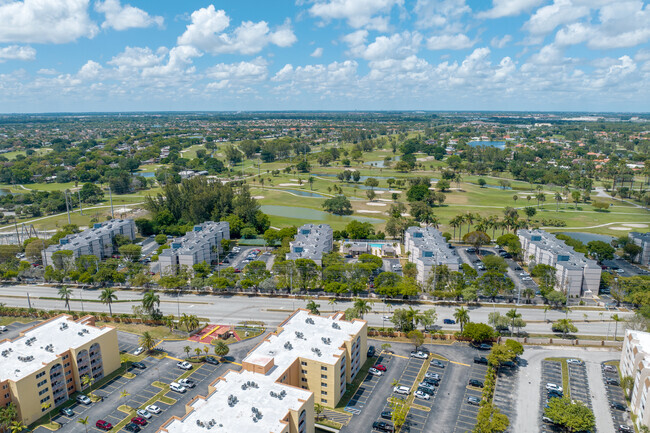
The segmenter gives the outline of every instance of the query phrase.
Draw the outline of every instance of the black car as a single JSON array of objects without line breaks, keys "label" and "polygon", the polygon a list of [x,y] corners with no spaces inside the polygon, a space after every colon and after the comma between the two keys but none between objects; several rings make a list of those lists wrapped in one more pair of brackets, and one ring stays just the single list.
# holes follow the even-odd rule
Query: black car
[{"label": "black car", "polygon": [[456,324],[455,320],[451,319],[443,319],[443,323],[445,324],[449,324],[451,325]]},{"label": "black car", "polygon": [[549,390],[548,393],[548,397],[551,398],[562,398],[564,393],[558,390]]},{"label": "black car", "polygon": [[367,356],[369,357],[373,357],[375,354],[375,347],[373,346],[369,346],[368,349]]},{"label": "black car", "polygon": [[478,347],[479,350],[489,350],[493,347],[489,344],[485,343],[481,344]]},{"label": "black car", "polygon": [[219,365],[219,361],[215,358],[211,356],[206,356],[205,361],[207,363],[215,365]]},{"label": "black car", "polygon": [[516,364],[512,361],[506,361],[502,363],[501,366],[505,367],[509,367],[512,368],[516,366]]},{"label": "black car", "polygon": [[470,379],[469,381],[469,385],[472,386],[476,387],[483,388],[484,385],[483,382],[480,381],[475,379]]},{"label": "black car", "polygon": [[381,418],[387,419],[391,420],[392,418],[392,411],[384,411],[382,412],[381,413]]},{"label": "black car", "polygon": [[439,384],[440,380],[438,379],[426,378],[426,376],[423,380],[424,383],[431,386],[439,386]]},{"label": "black car", "polygon": [[487,365],[488,363],[488,361],[486,357],[474,357],[474,363],[480,364],[484,364]]},{"label": "black car", "polygon": [[138,369],[142,369],[140,370],[146,369],[146,365],[144,363],[140,362],[134,362],[130,365],[135,368]]},{"label": "black car", "polygon": [[419,391],[425,394],[427,394],[431,396],[433,396],[435,392],[436,391],[432,388],[431,387],[419,386],[417,389],[417,391]]},{"label": "black car", "polygon": [[434,367],[443,368],[445,367],[444,363],[436,359],[435,359],[430,362],[430,365]]},{"label": "black car", "polygon": [[627,406],[621,403],[615,402],[611,402],[610,405],[611,408],[616,409],[622,411],[627,411]]},{"label": "black car", "polygon": [[373,423],[373,429],[384,432],[387,432],[392,433],[394,430],[392,425],[382,421],[378,421]]},{"label": "black car", "polygon": [[132,433],[136,433],[140,432],[141,428],[136,424],[131,422],[132,423],[129,423],[123,428],[127,431]]},{"label": "black car", "polygon": [[608,377],[606,377],[605,380],[607,384],[612,385],[619,386],[620,384],[618,380],[614,378]]}]

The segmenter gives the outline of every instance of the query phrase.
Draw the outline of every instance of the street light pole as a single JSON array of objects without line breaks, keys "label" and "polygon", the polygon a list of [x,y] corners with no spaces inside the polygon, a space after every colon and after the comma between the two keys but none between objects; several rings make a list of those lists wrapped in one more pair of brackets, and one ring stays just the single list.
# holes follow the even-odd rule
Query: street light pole
[{"label": "street light pole", "polygon": [[82,313],[84,312],[83,295],[83,289],[80,289],[80,297],[81,303]]}]

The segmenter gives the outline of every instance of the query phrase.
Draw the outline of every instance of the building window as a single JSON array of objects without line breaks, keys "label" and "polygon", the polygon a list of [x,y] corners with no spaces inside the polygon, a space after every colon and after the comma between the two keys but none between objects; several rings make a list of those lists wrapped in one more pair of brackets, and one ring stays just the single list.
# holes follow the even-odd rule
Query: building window
[{"label": "building window", "polygon": [[301,377],[301,381],[303,382],[307,382],[307,379],[303,377],[302,379]]},{"label": "building window", "polygon": [[308,373],[307,370],[303,370],[305,369],[301,370],[302,375],[303,374],[307,374]]},{"label": "building window", "polygon": [[303,366],[307,366],[307,362],[303,361],[301,361],[301,365]]},{"label": "building window", "polygon": [[326,391],[322,391],[321,394],[323,395],[327,395],[327,392]]},{"label": "building window", "polygon": [[42,386],[47,383],[47,380],[44,380],[40,382],[37,384],[37,388],[38,387]]},{"label": "building window", "polygon": [[39,391],[39,396],[47,392],[48,392],[49,388],[44,388],[43,390]]},{"label": "building window", "polygon": [[327,379],[327,375],[321,374],[321,378],[323,379]]},{"label": "building window", "polygon": [[70,362],[64,364],[64,368],[66,368],[70,366]]},{"label": "building window", "polygon": [[321,403],[323,403],[327,404],[327,399],[321,398]]},{"label": "building window", "polygon": [[4,396],[5,399],[9,398],[10,394],[8,393],[7,392]]},{"label": "building window", "polygon": [[321,370],[327,371],[327,367],[325,366],[321,366]]},{"label": "building window", "polygon": [[327,387],[327,383],[323,382],[321,384],[322,387]]},{"label": "building window", "polygon": [[67,354],[63,356],[62,359],[65,360],[69,358],[69,355]]},{"label": "building window", "polygon": [[45,374],[44,370],[43,372],[40,373],[36,375],[36,379],[37,379],[44,376]]},{"label": "building window", "polygon": [[47,396],[39,401],[41,402],[39,403],[43,403],[50,399],[50,396]]}]

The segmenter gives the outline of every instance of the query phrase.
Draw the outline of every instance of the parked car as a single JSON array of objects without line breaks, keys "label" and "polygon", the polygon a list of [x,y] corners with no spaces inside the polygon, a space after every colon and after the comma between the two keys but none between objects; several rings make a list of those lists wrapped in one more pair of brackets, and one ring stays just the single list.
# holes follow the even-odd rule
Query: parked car
[{"label": "parked car", "polygon": [[567,359],[567,361],[565,361],[569,364],[579,365],[583,365],[583,361],[580,361],[582,360],[571,358],[573,359]]},{"label": "parked car", "polygon": [[141,429],[137,424],[131,423],[129,423],[123,428],[127,431],[131,433],[137,433],[141,431]]},{"label": "parked car", "polygon": [[425,378],[431,379],[440,380],[441,378],[440,374],[436,373],[427,373],[429,372],[425,373]]},{"label": "parked car", "polygon": [[423,378],[423,383],[425,383],[430,386],[439,386],[440,380],[438,379],[425,378],[427,377]]},{"label": "parked car", "polygon": [[146,411],[153,414],[157,414],[161,413],[161,408],[155,405],[149,405],[148,407],[147,405]]},{"label": "parked car", "polygon": [[634,428],[626,425],[619,425],[617,431],[620,433],[634,433]]},{"label": "parked car", "polygon": [[562,398],[563,396],[563,392],[556,390],[549,390],[548,393],[548,397],[551,398]]},{"label": "parked car", "polygon": [[410,354],[410,356],[418,359],[427,359],[428,357],[429,356],[425,353],[421,351],[412,351]]},{"label": "parked car", "polygon": [[618,380],[618,379],[610,377],[606,377],[605,380],[605,382],[609,385],[621,386]]},{"label": "parked car", "polygon": [[434,395],[435,391],[435,388],[427,383],[425,382],[421,382],[423,383],[420,383],[417,389],[417,391],[423,392],[430,395]]},{"label": "parked car", "polygon": [[532,281],[532,278],[530,277],[522,277],[521,280],[524,281]]},{"label": "parked car", "polygon": [[469,253],[475,253],[477,251],[476,248],[472,247],[468,247],[466,251]]},{"label": "parked car", "polygon": [[443,319],[443,323],[446,324],[447,324],[451,325],[456,324],[455,320],[451,319]]},{"label": "parked car", "polygon": [[547,383],[546,386],[546,390],[548,391],[552,391],[552,390],[556,391],[563,392],[563,388],[560,386],[556,384],[552,383]]},{"label": "parked car", "polygon": [[485,343],[481,344],[478,347],[479,350],[490,350],[492,347],[492,345]]},{"label": "parked car", "polygon": [[5,325],[1,326],[0,327],[0,332],[4,332],[8,331],[8,330],[7,326],[3,326]]},{"label": "parked car", "polygon": [[420,390],[419,390],[414,393],[414,397],[425,400],[429,400],[430,399],[430,395]]},{"label": "parked car", "polygon": [[112,429],[112,424],[104,420],[101,420],[101,419],[96,422],[96,427],[102,430],[103,430],[107,431]]},{"label": "parked car", "polygon": [[183,386],[187,388],[193,388],[195,387],[195,383],[192,379],[186,378],[182,379],[181,379],[177,382],[182,386]]},{"label": "parked car", "polygon": [[375,354],[375,347],[373,346],[368,346],[367,356],[369,357],[373,357]]},{"label": "parked car", "polygon": [[369,370],[369,374],[373,375],[374,376],[381,376],[382,374],[382,372],[373,367],[372,366]]},{"label": "parked car", "polygon": [[190,370],[194,367],[189,362],[185,361],[182,361],[177,363],[177,367],[178,367],[184,370]]},{"label": "parked car", "polygon": [[176,392],[183,393],[187,392],[186,391],[186,388],[179,384],[175,382],[171,382],[173,383],[170,383],[170,389]]},{"label": "parked car", "polygon": [[373,423],[372,428],[379,431],[383,432],[392,433],[394,430],[392,425],[387,423],[383,421],[377,421]]},{"label": "parked car", "polygon": [[133,354],[136,356],[140,355],[141,354],[145,351],[145,348],[141,346],[136,349]]},{"label": "parked car", "polygon": [[405,386],[396,386],[393,388],[393,392],[397,394],[407,395],[410,394],[410,388]]},{"label": "parked car", "polygon": [[488,364],[488,361],[486,357],[474,357],[474,358],[473,362],[479,364]]},{"label": "parked car", "polygon": [[74,412],[72,409],[68,408],[61,408],[59,412],[60,412],[60,414],[65,416],[70,417],[74,416]]},{"label": "parked car", "polygon": [[85,395],[81,394],[76,397],[76,401],[79,403],[86,405],[90,405],[91,404],[91,400]]},{"label": "parked car", "polygon": [[380,417],[381,415],[381,418],[387,419],[391,420],[392,418],[392,411],[388,410],[389,411],[382,411]]},{"label": "parked car", "polygon": [[134,362],[131,364],[133,368],[140,369],[146,369],[146,365],[144,363],[140,362]]},{"label": "parked car", "polygon": [[211,356],[206,356],[205,358],[205,362],[214,365],[218,365],[219,363],[219,361],[215,358]]},{"label": "parked car", "polygon": [[611,372],[617,372],[617,370],[615,366],[609,365],[605,365],[603,368],[604,371]]},{"label": "parked car", "polygon": [[543,422],[549,424],[555,424],[555,423],[551,418],[544,416],[543,415],[542,420]]},{"label": "parked car", "polygon": [[439,360],[435,359],[433,360],[431,360],[430,365],[434,367],[440,368],[444,368],[445,366],[443,362]]},{"label": "parked car", "polygon": [[470,379],[469,381],[469,385],[472,386],[480,388],[483,388],[484,385],[483,382],[480,381],[475,379]]},{"label": "parked car", "polygon": [[480,405],[480,398],[473,396],[469,396],[467,399],[467,403],[471,405],[476,405],[476,406]]},{"label": "parked car", "polygon": [[380,364],[378,364],[374,366],[374,368],[382,372],[386,372],[387,370],[387,369],[384,365]]},{"label": "parked car", "polygon": [[614,409],[622,411],[626,411],[628,410],[627,406],[621,403],[617,402],[610,402],[610,407]]},{"label": "parked car", "polygon": [[146,419],[150,419],[152,416],[152,414],[145,409],[138,409],[136,412],[138,416],[143,418]]},{"label": "parked car", "polygon": [[147,423],[146,419],[145,419],[142,417],[135,417],[131,419],[131,422],[137,425],[141,426],[145,426]]}]

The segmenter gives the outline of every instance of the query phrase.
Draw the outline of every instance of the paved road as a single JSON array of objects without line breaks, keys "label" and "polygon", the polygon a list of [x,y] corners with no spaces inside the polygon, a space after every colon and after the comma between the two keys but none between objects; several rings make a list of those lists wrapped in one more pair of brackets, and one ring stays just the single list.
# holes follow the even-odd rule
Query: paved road
[{"label": "paved road", "polygon": [[516,413],[526,416],[516,416],[513,431],[518,432],[531,432],[540,431],[541,419],[540,408],[541,366],[543,359],[551,357],[561,357],[578,358],[585,361],[587,368],[587,377],[590,388],[593,407],[596,416],[597,430],[603,432],[609,432],[613,431],[612,421],[604,418],[609,416],[609,409],[606,395],[598,385],[602,380],[600,368],[600,363],[606,361],[620,358],[620,352],[607,349],[595,348],[587,348],[581,349],[575,348],[539,347],[532,347],[526,346],[522,358],[527,364],[526,368],[521,369],[517,387],[517,396],[527,396],[516,400]]},{"label": "paved road", "polygon": [[[269,325],[277,325],[286,318],[289,313],[297,308],[305,308],[307,301],[303,299],[258,297],[254,296],[224,296],[205,294],[186,294],[179,297],[159,292],[161,303],[160,307],[164,314],[189,313],[224,324],[235,324],[244,320],[260,320]],[[0,286],[0,302],[13,307],[28,307],[27,293],[29,293],[32,307],[50,310],[64,308],[63,301],[56,299],[43,299],[44,297],[58,298],[56,288],[38,285],[24,285],[20,286]],[[613,334],[613,323],[601,320],[608,320],[613,313],[625,318],[633,314],[628,312],[597,310],[580,310],[576,308],[568,317],[575,321],[581,335],[602,335]],[[529,323],[524,330],[531,333],[551,333],[551,323],[545,323],[545,318],[552,321],[566,317],[563,312],[550,310],[545,314],[542,308],[523,308],[518,310]],[[88,302],[99,298],[100,289],[74,289],[70,308],[76,311],[108,312],[108,307],[98,302]],[[365,316],[371,326],[391,326],[390,321],[382,319],[397,308],[407,308],[406,304],[393,303],[388,305],[377,301],[370,313]],[[115,314],[132,312],[132,307],[142,299],[142,292],[135,290],[119,290],[116,294],[119,301],[131,300],[133,302],[117,302],[112,305],[112,309]],[[470,308],[470,320],[487,323],[489,313],[497,310],[503,314],[515,305],[505,306],[494,305]],[[339,302],[333,307],[328,305],[327,300],[315,301],[321,305],[322,314],[334,308],[338,311],[352,307],[352,302]],[[456,306],[438,306],[436,308],[439,323],[446,318],[453,318]],[[442,329],[455,331],[460,329],[458,325],[444,325]],[[419,310],[426,310],[435,307],[431,305],[419,305]],[[624,324],[620,323],[618,327],[619,335],[623,335]],[[583,323],[583,314],[587,314],[588,323]],[[85,301],[82,306],[81,298]]]}]

